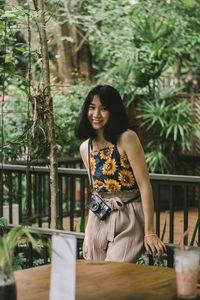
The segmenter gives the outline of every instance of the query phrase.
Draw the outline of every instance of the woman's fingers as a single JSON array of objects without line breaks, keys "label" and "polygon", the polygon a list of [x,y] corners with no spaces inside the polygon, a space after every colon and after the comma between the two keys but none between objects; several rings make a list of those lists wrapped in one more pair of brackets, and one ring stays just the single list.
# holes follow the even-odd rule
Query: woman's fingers
[{"label": "woman's fingers", "polygon": [[164,252],[164,249],[161,243],[159,245],[158,243],[155,247],[158,254],[158,258],[159,257],[163,256]]},{"label": "woman's fingers", "polygon": [[145,238],[145,247],[148,253],[152,254],[153,257],[155,257],[156,252],[158,253],[158,257],[164,256],[163,255],[165,251],[167,251],[165,244],[156,236],[150,236]]},{"label": "woman's fingers", "polygon": [[144,243],[146,251],[150,254],[152,253],[151,250],[151,249],[146,242]]}]

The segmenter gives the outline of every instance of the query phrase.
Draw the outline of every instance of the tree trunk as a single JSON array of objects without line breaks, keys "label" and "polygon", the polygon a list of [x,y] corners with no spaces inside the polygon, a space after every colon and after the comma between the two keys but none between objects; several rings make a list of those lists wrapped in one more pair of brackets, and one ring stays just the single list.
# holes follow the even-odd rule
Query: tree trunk
[{"label": "tree trunk", "polygon": [[50,82],[50,78],[49,61],[47,41],[46,30],[45,14],[44,7],[44,0],[33,0],[35,8],[38,12],[39,17],[37,23],[40,39],[41,48],[42,66],[43,91],[43,95],[45,102],[44,112],[46,112],[45,116],[46,120],[47,128],[48,139],[50,147],[50,180],[51,202],[51,219],[50,228],[58,228],[58,198],[59,194],[58,185],[58,171],[57,150],[55,134],[55,128],[53,110],[53,102],[51,97]]},{"label": "tree trunk", "polygon": [[79,33],[78,37],[79,45],[80,45],[76,50],[77,53],[75,53],[77,57],[77,61],[79,77],[84,81],[87,83],[92,82],[94,82],[94,77],[92,67],[92,57],[89,44],[87,40],[88,39],[84,40],[84,37],[86,37],[86,33],[81,30],[82,34],[81,37]]},{"label": "tree trunk", "polygon": [[[73,19],[73,13],[71,10],[71,1],[69,1],[64,3],[57,11],[57,19],[59,23],[57,26],[58,30],[58,38],[56,39],[57,47],[57,52],[60,56],[57,61],[58,61],[58,75],[59,79],[64,80],[71,82],[74,77],[78,77],[79,78],[87,83],[91,81],[94,82],[94,79],[92,67],[92,57],[89,44],[87,38],[89,34],[85,32],[81,25],[78,25],[73,22],[68,22],[68,20]],[[67,38],[72,38],[73,42],[68,41]]]},{"label": "tree trunk", "polygon": [[[67,81],[71,84],[73,77],[73,64],[71,46],[71,42],[70,42],[65,38],[70,36],[70,25],[66,20],[67,16],[63,15],[63,10],[59,9],[57,11],[57,19],[59,23],[57,26],[58,26],[58,30],[59,36],[57,39],[58,53],[60,56],[58,59],[58,64],[59,68],[58,71],[59,71],[58,75],[61,80]],[[65,6],[60,7],[63,9],[64,7]]]}]

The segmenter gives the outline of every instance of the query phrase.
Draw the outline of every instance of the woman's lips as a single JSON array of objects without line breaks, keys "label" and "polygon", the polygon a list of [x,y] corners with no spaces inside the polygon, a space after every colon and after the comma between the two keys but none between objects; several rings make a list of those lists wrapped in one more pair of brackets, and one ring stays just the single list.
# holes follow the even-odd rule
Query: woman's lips
[{"label": "woman's lips", "polygon": [[93,118],[92,122],[95,123],[97,123],[98,124],[102,122],[101,120],[94,120]]}]

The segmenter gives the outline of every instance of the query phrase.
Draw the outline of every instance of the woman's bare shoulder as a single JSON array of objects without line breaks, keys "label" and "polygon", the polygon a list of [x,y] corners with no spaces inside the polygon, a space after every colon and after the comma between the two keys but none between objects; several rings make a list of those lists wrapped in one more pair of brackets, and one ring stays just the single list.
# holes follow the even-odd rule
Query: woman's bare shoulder
[{"label": "woman's bare shoulder", "polygon": [[126,143],[135,142],[133,141],[137,142],[138,141],[138,137],[136,133],[132,130],[128,129],[126,131],[121,134],[120,139],[120,140],[122,144]]},{"label": "woman's bare shoulder", "polygon": [[140,144],[139,140],[136,133],[133,131],[129,129],[128,129],[120,135],[118,142],[118,147],[119,151],[122,156],[127,156],[128,153],[131,148],[131,152],[132,151],[135,149],[137,149]]},{"label": "woman's bare shoulder", "polygon": [[88,148],[88,139],[84,141],[83,141],[80,146],[80,153],[83,154],[87,151],[89,150],[87,150]]}]

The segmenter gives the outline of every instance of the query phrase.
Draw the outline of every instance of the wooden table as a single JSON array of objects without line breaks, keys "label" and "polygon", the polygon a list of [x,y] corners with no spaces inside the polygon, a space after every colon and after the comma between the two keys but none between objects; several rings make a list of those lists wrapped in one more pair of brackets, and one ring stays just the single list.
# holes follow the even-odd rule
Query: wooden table
[{"label": "wooden table", "polygon": [[[82,260],[77,262],[76,300],[81,300],[143,300],[176,300],[176,288],[175,273],[174,269],[158,267],[139,265],[128,263],[105,262],[99,261],[86,261]],[[49,300],[49,291],[50,265],[47,265],[39,267],[14,272],[15,278],[16,279],[18,300]],[[200,291],[198,288],[198,299],[200,299]]]}]

